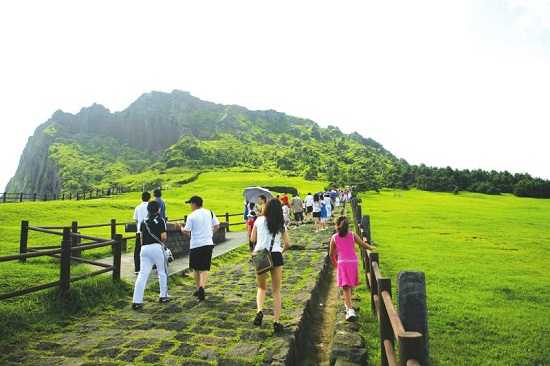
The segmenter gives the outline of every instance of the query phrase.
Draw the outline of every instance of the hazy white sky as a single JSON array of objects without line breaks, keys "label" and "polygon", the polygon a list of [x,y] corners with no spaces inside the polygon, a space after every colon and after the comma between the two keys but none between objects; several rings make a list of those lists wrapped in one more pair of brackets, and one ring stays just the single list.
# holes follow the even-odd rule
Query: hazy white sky
[{"label": "hazy white sky", "polygon": [[550,117],[550,1],[524,0],[460,1],[380,1],[364,0],[342,1],[280,1],[204,0],[200,1],[8,0],[0,5],[0,112],[2,127],[0,191],[14,175],[23,149],[34,130],[57,110],[74,113],[97,102],[113,112],[123,110],[143,93],[179,89],[210,102],[241,105],[251,110],[273,109],[291,115],[312,119],[321,126],[336,125],[345,133],[356,131],[381,143],[387,150],[410,163],[464,169],[505,170],[550,179],[550,150],[546,130]]}]

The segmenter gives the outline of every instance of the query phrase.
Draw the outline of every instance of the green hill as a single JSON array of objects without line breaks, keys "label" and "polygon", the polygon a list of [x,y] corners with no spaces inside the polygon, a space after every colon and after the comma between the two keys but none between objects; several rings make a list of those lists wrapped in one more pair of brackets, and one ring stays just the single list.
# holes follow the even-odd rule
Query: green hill
[{"label": "green hill", "polygon": [[[379,178],[387,175],[390,169],[402,163],[378,143],[357,134],[344,134],[336,127],[321,128],[313,121],[294,117],[275,111],[251,111],[239,106],[222,105],[203,101],[185,92],[174,91],[170,93],[153,92],[143,95],[122,112],[113,113],[99,104],[84,108],[77,115],[56,111],[48,121],[38,127],[25,148],[17,172],[7,186],[7,192],[42,193],[58,194],[102,188],[125,181],[128,176],[139,175],[133,185],[143,185],[143,175],[166,173],[192,175],[200,172],[229,168],[274,171],[311,180],[324,180],[337,185]],[[164,183],[155,179],[146,181],[146,185],[158,186]]]}]

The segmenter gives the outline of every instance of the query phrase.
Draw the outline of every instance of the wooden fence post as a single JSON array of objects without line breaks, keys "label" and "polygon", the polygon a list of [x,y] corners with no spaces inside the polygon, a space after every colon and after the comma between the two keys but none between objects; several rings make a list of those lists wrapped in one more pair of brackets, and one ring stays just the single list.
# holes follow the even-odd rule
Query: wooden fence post
[{"label": "wooden fence post", "polygon": [[375,300],[374,299],[374,295],[379,293],[378,288],[378,284],[372,263],[375,262],[379,264],[379,257],[378,253],[372,253],[369,257],[369,264],[371,284],[371,307],[372,311],[377,312]]},{"label": "wooden fence post", "polygon": [[228,223],[226,230],[226,232],[229,232],[230,231],[229,224],[229,214],[230,213],[226,212],[225,218],[227,225]]},{"label": "wooden fence post", "polygon": [[111,239],[113,239],[114,240],[116,236],[116,219],[111,219]]},{"label": "wooden fence post", "polygon": [[423,358],[422,354],[423,344],[423,338],[421,333],[415,332],[409,332],[407,331],[402,333],[398,334],[399,362],[401,366],[407,366],[408,360],[413,359],[417,361],[422,365],[425,366],[425,363],[421,362]]},{"label": "wooden fence post", "polygon": [[[80,237],[75,236],[71,236],[71,246],[74,247],[78,246],[78,243],[79,245],[81,241]],[[71,232],[75,234],[78,234],[78,222],[73,220],[71,228]],[[81,253],[82,252],[78,251],[71,255],[73,255],[76,257],[81,257]]]},{"label": "wooden fence post", "polygon": [[70,286],[70,279],[71,245],[71,227],[64,227],[63,230],[62,251],[61,255],[60,278],[61,285],[60,286],[61,294],[64,296],[68,294]]},{"label": "wooden fence post", "polygon": [[[28,242],[28,229],[29,223],[27,220],[23,220],[21,224],[20,246],[20,254],[26,253],[27,252]],[[26,262],[26,258],[23,258],[19,259],[20,263],[24,263]]]},{"label": "wooden fence post", "polygon": [[123,237],[122,239],[122,234],[116,234],[115,237],[116,242],[115,243],[113,247],[113,266],[115,267],[113,271],[113,280],[120,280],[121,264],[121,252]]},{"label": "wooden fence post", "polygon": [[381,363],[385,366],[389,364],[385,347],[384,343],[387,339],[394,345],[394,334],[393,329],[384,301],[382,293],[385,291],[389,293],[391,298],[391,279],[387,278],[380,278],[378,281],[378,298],[379,300],[378,315],[380,327],[380,336],[381,358]]}]

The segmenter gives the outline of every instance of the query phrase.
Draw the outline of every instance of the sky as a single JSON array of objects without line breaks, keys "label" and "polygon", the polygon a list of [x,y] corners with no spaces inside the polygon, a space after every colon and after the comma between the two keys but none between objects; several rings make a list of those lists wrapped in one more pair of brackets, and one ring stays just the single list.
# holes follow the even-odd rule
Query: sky
[{"label": "sky", "polygon": [[7,0],[0,5],[0,109],[2,129],[0,191],[15,174],[22,152],[33,132],[57,110],[75,114],[97,102],[113,112],[124,110],[144,92],[181,90],[208,102],[240,105],[250,110],[273,110],[315,121],[322,127],[336,126],[344,133],[356,132],[381,144],[394,155],[416,165],[528,173],[532,176],[550,180],[550,149],[546,130],[550,119],[550,1],[532,0],[467,1],[419,0],[374,1],[370,0],[335,1],[179,0],[135,1],[121,0]]}]

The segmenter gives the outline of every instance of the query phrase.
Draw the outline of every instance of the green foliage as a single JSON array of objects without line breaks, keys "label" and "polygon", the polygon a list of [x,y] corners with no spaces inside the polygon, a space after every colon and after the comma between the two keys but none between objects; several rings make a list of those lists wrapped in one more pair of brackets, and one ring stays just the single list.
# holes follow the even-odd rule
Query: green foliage
[{"label": "green foliage", "polygon": [[97,135],[80,133],[75,135],[70,139],[59,137],[56,142],[51,144],[49,148],[49,156],[57,167],[63,186],[63,192],[87,191],[97,188],[105,188],[118,179],[144,170],[153,161],[145,152],[133,149],[126,145],[121,145],[116,139]]},{"label": "green foliage", "polygon": [[[383,190],[379,193],[362,194],[362,214],[371,216],[372,239],[377,247],[382,275],[392,280],[394,291],[397,274],[404,270],[418,270],[425,273],[427,294],[430,348],[432,364],[443,365],[532,365],[549,363],[550,339],[539,335],[550,333],[550,294],[547,290],[548,282],[546,255],[550,247],[550,200],[519,199],[509,195],[490,196],[463,192],[459,195],[448,193],[429,193],[416,190],[404,191]],[[369,332],[377,332],[368,322],[376,321],[368,315],[361,327]],[[362,294],[361,309],[370,309],[370,299]],[[376,355],[371,364],[380,364]],[[375,341],[374,352],[379,354],[378,345]]]}]

